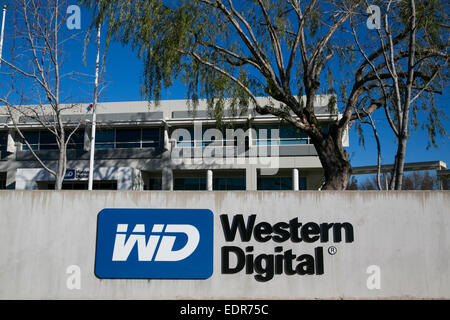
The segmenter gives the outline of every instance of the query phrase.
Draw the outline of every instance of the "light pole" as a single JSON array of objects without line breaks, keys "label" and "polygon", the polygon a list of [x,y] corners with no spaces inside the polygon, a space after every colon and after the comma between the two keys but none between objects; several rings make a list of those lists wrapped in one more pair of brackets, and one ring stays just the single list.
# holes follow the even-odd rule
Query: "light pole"
[{"label": "light pole", "polygon": [[1,28],[0,41],[0,66],[1,68],[2,56],[2,50],[3,46],[4,32],[5,23],[6,11],[7,6],[5,4],[3,7],[3,15]]},{"label": "light pole", "polygon": [[100,42],[101,28],[98,24],[97,31],[97,50],[96,65],[95,74],[94,95],[94,99],[92,109],[92,125],[91,130],[90,153],[89,173],[88,186],[88,190],[93,190],[94,161],[95,155],[95,144],[96,122],[96,110],[98,98],[99,74],[100,52]]}]

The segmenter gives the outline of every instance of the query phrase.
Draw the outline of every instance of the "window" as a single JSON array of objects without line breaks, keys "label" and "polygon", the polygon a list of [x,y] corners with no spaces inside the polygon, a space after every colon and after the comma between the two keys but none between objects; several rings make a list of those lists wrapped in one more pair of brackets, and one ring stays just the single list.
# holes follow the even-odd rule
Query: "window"
[{"label": "window", "polygon": [[308,144],[308,137],[306,133],[301,131],[301,130],[293,126],[284,126],[280,127],[280,134],[279,132],[280,138],[280,145],[291,145],[304,144]]},{"label": "window", "polygon": [[306,177],[299,177],[299,190],[307,190],[307,182]]},{"label": "window", "polygon": [[175,178],[174,181],[174,190],[206,190],[206,178],[198,177],[191,177],[189,178]]},{"label": "window", "polygon": [[[290,145],[309,144],[310,142],[308,137],[306,133],[295,127],[290,125],[268,125],[255,128],[256,132],[256,145]],[[278,134],[274,131],[271,130],[278,130]]]},{"label": "window", "polygon": [[7,144],[8,134],[6,133],[0,133],[0,151],[6,151],[7,149]]},{"label": "window", "polygon": [[[176,147],[193,147],[194,145],[197,147],[205,147],[210,145],[214,143],[214,146],[231,146],[238,147],[238,139],[243,138],[243,143],[245,146],[245,150],[249,149],[248,131],[238,127],[234,128],[228,128],[224,127],[221,129],[214,127],[202,127],[202,132],[200,137],[196,140],[194,128],[192,127],[186,128],[179,128],[175,129],[172,135],[177,141]],[[231,133],[235,135],[228,137],[231,139],[227,140],[227,129],[232,130]]]},{"label": "window", "polygon": [[95,146],[96,148],[101,149],[107,149],[114,148],[115,146],[115,131],[113,130],[98,130],[100,131],[96,131]]},{"label": "window", "polygon": [[[52,132],[45,130],[39,131],[33,131],[23,132],[25,139],[29,144],[32,150],[55,150],[59,149],[57,142],[56,137]],[[79,130],[73,133],[68,144],[67,145],[67,149],[82,149],[84,145],[84,130]],[[29,149],[24,140],[22,140],[22,150],[29,150]],[[72,131],[68,130],[66,133],[66,140]]]},{"label": "window", "polygon": [[[23,135],[25,139],[29,144],[32,150],[39,150],[39,133],[38,131],[36,132],[24,132]],[[25,143],[25,141],[22,141],[23,145],[22,146],[22,150],[29,150],[28,146]]]},{"label": "window", "polygon": [[[65,190],[87,190],[88,188],[88,182],[86,181],[76,181],[72,182],[63,182],[62,189]],[[93,190],[117,190],[117,181],[94,181],[93,184]],[[55,183],[48,183],[47,186],[48,190],[53,190],[55,187]]]},{"label": "window", "polygon": [[143,129],[121,129],[99,130],[96,134],[96,148],[102,149],[117,148],[160,148],[160,141],[161,137],[160,132],[160,128],[145,128]]},{"label": "window", "polygon": [[6,189],[6,173],[0,173],[0,190]]},{"label": "window", "polygon": [[213,178],[213,190],[246,190],[246,182],[245,177],[216,177],[218,178]]},{"label": "window", "polygon": [[58,144],[57,144],[55,135],[50,132],[46,132],[43,131],[39,132],[39,150],[53,150],[58,149]]},{"label": "window", "polygon": [[271,177],[258,177],[258,181],[257,182],[258,186],[258,190],[293,190],[292,179],[291,177],[269,176]]},{"label": "window", "polygon": [[[258,190],[293,190],[292,177],[288,176],[259,176],[257,182],[258,186]],[[307,182],[306,177],[299,177],[299,190],[307,190]]]},{"label": "window", "polygon": [[[77,131],[73,133],[68,144],[67,145],[67,149],[79,149],[77,150],[83,149],[84,145],[84,130],[77,130]],[[66,135],[70,135],[72,131],[68,131]]]},{"label": "window", "polygon": [[117,190],[117,181],[94,181],[93,184],[93,190]]},{"label": "window", "polygon": [[162,190],[162,178],[156,177],[152,177],[148,179],[148,184],[144,185],[144,190]]},{"label": "window", "polygon": [[148,128],[146,129],[142,129],[142,148],[159,148],[160,146],[161,135],[160,128]]},{"label": "window", "polygon": [[140,148],[141,146],[141,129],[116,129],[116,148]]}]

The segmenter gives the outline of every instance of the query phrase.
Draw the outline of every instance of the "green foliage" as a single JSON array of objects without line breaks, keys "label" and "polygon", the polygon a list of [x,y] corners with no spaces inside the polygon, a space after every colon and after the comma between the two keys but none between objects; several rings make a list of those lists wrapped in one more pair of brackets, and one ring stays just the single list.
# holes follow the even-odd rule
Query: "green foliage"
[{"label": "green foliage", "polygon": [[337,109],[337,99],[335,95],[331,95],[330,97],[327,105],[328,111],[331,114],[337,114],[338,110]]},{"label": "green foliage", "polygon": [[[200,98],[207,99],[209,112],[220,120],[225,114],[245,114],[250,106],[248,92],[222,73],[226,73],[237,79],[252,92],[253,96],[269,95],[276,97],[280,95],[278,88],[281,81],[277,72],[277,82],[241,58],[255,57],[248,46],[239,35],[230,19],[217,7],[219,2],[194,0],[173,1],[151,0],[126,0],[122,1],[106,0],[80,0],[81,4],[93,9],[94,20],[90,28],[96,27],[98,23],[106,24],[108,32],[107,42],[113,39],[129,45],[143,61],[143,73],[142,94],[149,100],[159,100],[161,91],[172,85],[175,78],[179,78],[187,86],[187,97],[194,111]],[[288,59],[298,27],[298,18],[289,1],[281,0],[262,0],[269,16],[268,23],[257,0],[232,1],[235,10],[248,22],[248,26],[235,16],[240,28],[262,54],[263,60],[277,70],[270,27],[274,30],[279,40],[285,63]],[[308,47],[314,48],[322,35],[329,29],[329,25],[323,23],[325,18],[331,24],[335,14],[335,1],[321,1],[312,6],[304,19],[309,35],[306,39]],[[290,75],[292,90],[300,96],[303,85],[303,68],[298,51]],[[328,92],[334,92],[334,83],[329,70]],[[231,10],[229,1],[222,1],[227,10]],[[303,9],[309,6],[310,0],[303,4]],[[235,55],[226,54],[220,47]],[[230,108],[227,112],[223,108]]]}]

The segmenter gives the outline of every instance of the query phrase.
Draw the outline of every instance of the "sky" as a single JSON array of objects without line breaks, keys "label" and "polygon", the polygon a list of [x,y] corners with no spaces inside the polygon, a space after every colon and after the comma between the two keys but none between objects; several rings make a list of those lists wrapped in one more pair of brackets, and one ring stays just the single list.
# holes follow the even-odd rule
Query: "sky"
[{"label": "sky", "polygon": [[[142,62],[131,49],[117,42],[110,43],[106,58],[104,77],[106,84],[99,99],[100,102],[124,101],[133,101],[144,100],[140,93],[143,66]],[[88,46],[85,65],[82,60],[83,52],[83,33],[88,29],[91,18],[89,13],[82,9],[81,14],[81,30],[67,30],[68,34],[75,37],[65,44],[64,67],[67,71],[75,70],[88,76],[79,81],[74,81],[69,78],[66,79],[67,83],[62,85],[70,88],[70,101],[78,103],[89,103],[92,99],[96,52],[95,47],[92,43]],[[450,165],[450,140],[446,137],[438,138],[439,149],[431,147],[427,150],[428,139],[426,131],[420,129],[416,132],[412,132],[408,142],[407,149],[406,162],[432,161],[441,160]],[[346,149],[349,153],[352,166],[376,165],[377,151],[371,128],[367,126],[365,133],[365,147],[359,144],[356,132],[353,127],[350,132],[350,146]],[[394,138],[382,113],[378,113],[374,117],[382,147],[382,164],[391,164],[394,160],[396,144]],[[186,88],[179,82],[175,82],[174,85],[161,93],[161,99],[186,99]],[[7,15],[3,53],[3,58],[7,60],[9,56],[8,47],[11,43],[10,31],[12,27],[9,23]],[[439,101],[444,111],[448,114],[449,93],[445,92]],[[445,121],[445,129],[450,132],[449,122]],[[76,4],[76,1],[68,1],[69,4]],[[4,75],[0,74],[0,79],[4,79]],[[0,4],[6,3],[0,0]],[[104,40],[104,29],[102,35]]]}]

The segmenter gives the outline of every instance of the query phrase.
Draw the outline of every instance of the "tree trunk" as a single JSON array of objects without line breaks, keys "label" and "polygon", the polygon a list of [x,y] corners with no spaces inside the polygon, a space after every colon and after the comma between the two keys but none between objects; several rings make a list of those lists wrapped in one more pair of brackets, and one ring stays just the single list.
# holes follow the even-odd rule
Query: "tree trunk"
[{"label": "tree trunk", "polygon": [[64,177],[66,172],[67,164],[66,146],[65,143],[65,134],[63,130],[59,138],[59,154],[57,166],[55,186],[55,190],[61,190],[63,185]]},{"label": "tree trunk", "polygon": [[398,142],[397,157],[397,167],[395,179],[395,190],[402,190],[403,181],[404,167],[404,166],[406,151],[407,138],[403,136],[401,137],[400,137]]},{"label": "tree trunk", "polygon": [[312,138],[312,141],[316,149],[324,171],[325,182],[321,189],[324,190],[346,190],[351,174],[351,166],[348,157],[348,153],[343,149],[342,142],[342,138],[341,134],[331,134],[325,136],[321,139],[316,139]]},{"label": "tree trunk", "polygon": [[61,190],[63,184],[65,172],[64,163],[64,155],[65,151],[63,146],[61,146],[59,150],[59,155],[57,167],[56,178],[55,186],[55,190]]}]

